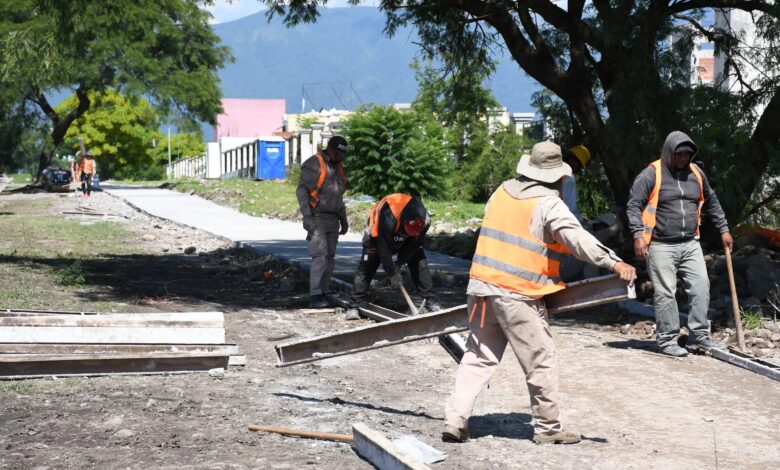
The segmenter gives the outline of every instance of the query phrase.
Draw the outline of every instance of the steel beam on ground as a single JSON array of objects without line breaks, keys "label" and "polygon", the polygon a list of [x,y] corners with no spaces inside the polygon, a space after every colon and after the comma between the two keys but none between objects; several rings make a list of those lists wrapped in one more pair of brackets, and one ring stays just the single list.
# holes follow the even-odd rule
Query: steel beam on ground
[{"label": "steel beam on ground", "polygon": [[160,314],[156,313],[142,314],[109,314],[87,315],[54,314],[40,315],[0,315],[0,330],[6,327],[118,327],[156,328],[167,327],[192,328],[224,328],[224,318],[222,312],[204,312],[195,315],[189,314]]},{"label": "steel beam on ground", "polygon": [[239,350],[236,344],[153,344],[89,343],[0,343],[0,358],[4,354],[38,354],[43,355],[50,354],[123,354],[127,355],[138,354],[167,353],[220,353],[230,355],[239,355]]},{"label": "steel beam on ground", "polygon": [[[457,333],[468,329],[466,305],[461,305],[437,312],[383,322],[379,324],[356,328],[335,334],[320,336],[279,345],[275,347],[279,361],[277,365],[281,367],[315,361],[424,339]],[[612,275],[574,283],[566,289],[545,297],[549,313],[557,313],[595,306],[607,303],[635,298],[635,291],[633,285],[628,285]]]},{"label": "steel beam on ground", "polygon": [[363,423],[355,423],[353,426],[353,446],[358,453],[375,467],[382,470],[430,470],[430,468],[410,455],[397,448],[392,442],[377,431],[373,430]]},{"label": "steel beam on ground", "polygon": [[89,316],[93,315],[120,316],[136,316],[151,315],[164,316],[172,319],[177,318],[186,318],[195,317],[200,318],[204,315],[213,314],[218,314],[222,315],[222,312],[214,311],[206,311],[202,312],[198,311],[186,312],[164,312],[142,313],[89,312],[77,311],[44,310],[24,309],[8,309],[0,308],[0,317],[17,316],[30,315],[34,316],[39,315],[85,315]]},{"label": "steel beam on ground", "polygon": [[0,327],[0,342],[5,343],[19,342],[24,343],[42,342],[83,343],[91,342],[96,343],[139,343],[204,344],[208,343],[217,344],[225,342],[225,328],[135,327]]},{"label": "steel beam on ground", "polygon": [[708,354],[717,359],[759,374],[774,380],[780,381],[780,367],[770,363],[757,359],[736,351],[726,351],[715,349],[711,349]]},{"label": "steel beam on ground", "polygon": [[275,347],[280,367],[309,362],[384,347],[467,330],[466,307],[463,305],[433,313],[382,322],[378,324],[355,328],[331,335],[327,335],[279,345]]}]

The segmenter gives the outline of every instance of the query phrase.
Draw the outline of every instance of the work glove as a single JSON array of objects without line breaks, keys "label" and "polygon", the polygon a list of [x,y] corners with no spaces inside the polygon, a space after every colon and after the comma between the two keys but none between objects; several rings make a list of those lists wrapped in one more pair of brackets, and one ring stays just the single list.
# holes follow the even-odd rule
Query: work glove
[{"label": "work glove", "polygon": [[303,217],[303,228],[308,232],[312,232],[314,229],[315,224],[314,221],[314,216],[309,215]]},{"label": "work glove", "polygon": [[397,289],[401,287],[403,284],[403,280],[401,275],[400,272],[396,271],[390,278],[390,283],[392,287]]},{"label": "work glove", "polygon": [[344,235],[348,232],[349,228],[349,225],[348,220],[346,216],[339,218],[340,226],[340,235]]}]

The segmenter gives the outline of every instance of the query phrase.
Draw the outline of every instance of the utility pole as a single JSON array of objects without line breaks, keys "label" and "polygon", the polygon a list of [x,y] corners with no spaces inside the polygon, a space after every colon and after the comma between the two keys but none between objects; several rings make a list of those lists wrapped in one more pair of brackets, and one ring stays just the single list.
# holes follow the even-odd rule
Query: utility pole
[{"label": "utility pole", "polygon": [[171,142],[170,129],[170,125],[169,123],[167,128],[168,146],[168,172],[167,170],[168,175],[166,175],[170,178],[172,174],[171,159]]}]

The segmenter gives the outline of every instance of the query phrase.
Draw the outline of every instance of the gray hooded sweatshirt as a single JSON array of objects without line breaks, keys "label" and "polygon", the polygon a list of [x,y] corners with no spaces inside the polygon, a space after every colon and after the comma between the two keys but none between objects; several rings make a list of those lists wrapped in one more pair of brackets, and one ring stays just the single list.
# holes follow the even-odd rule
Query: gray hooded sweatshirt
[{"label": "gray hooded sweatshirt", "polygon": [[[679,171],[675,169],[673,161],[675,150],[684,144],[694,149],[694,158],[699,149],[687,135],[677,130],[668,135],[661,151],[661,175],[662,179],[656,215],[656,225],[653,231],[653,241],[672,243],[687,241],[695,238],[698,225],[698,206],[701,189],[697,179],[690,168],[694,162]],[[634,180],[626,209],[630,230],[634,239],[641,238],[643,233],[642,213],[647,204],[656,182],[655,169],[649,165]],[[729,232],[728,224],[722,208],[703,171],[697,167],[703,179],[704,202],[702,211],[708,215],[720,233]]]}]

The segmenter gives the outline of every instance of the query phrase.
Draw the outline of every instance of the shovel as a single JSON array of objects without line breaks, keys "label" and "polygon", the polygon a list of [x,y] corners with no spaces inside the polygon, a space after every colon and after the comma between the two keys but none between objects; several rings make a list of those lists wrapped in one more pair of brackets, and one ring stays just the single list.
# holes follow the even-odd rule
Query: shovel
[{"label": "shovel", "polygon": [[745,352],[745,345],[737,296],[732,265],[731,252],[729,248],[725,246],[725,252],[729,277],[729,281],[731,293],[732,305],[737,335],[738,347],[740,351]]},{"label": "shovel", "polygon": [[423,300],[419,308],[415,306],[407,291],[403,285],[400,285],[400,289],[411,311],[412,315],[418,315],[423,310],[425,305],[426,299]]}]

